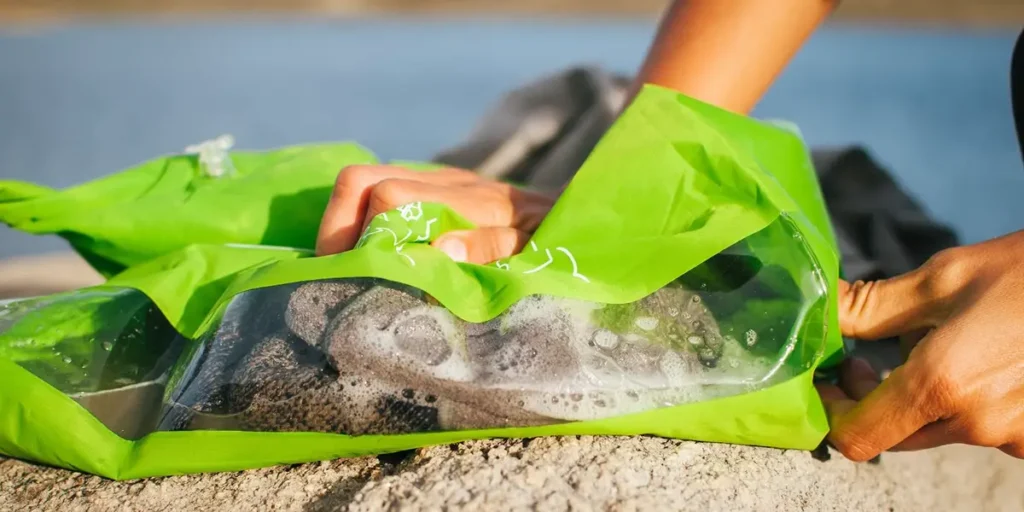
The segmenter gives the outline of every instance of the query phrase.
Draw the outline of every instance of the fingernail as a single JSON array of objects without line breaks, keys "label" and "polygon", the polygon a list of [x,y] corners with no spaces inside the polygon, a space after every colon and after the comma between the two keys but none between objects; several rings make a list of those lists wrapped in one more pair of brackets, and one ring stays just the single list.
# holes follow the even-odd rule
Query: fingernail
[{"label": "fingernail", "polygon": [[459,262],[463,262],[467,261],[468,255],[465,243],[457,239],[447,239],[449,240],[444,240],[439,243],[438,248],[449,256],[453,260]]}]

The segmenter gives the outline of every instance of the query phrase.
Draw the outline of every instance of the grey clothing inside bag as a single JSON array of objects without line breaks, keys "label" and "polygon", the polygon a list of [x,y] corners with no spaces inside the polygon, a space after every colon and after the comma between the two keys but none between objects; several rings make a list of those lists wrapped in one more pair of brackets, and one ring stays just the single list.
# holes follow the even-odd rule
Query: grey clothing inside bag
[{"label": "grey clothing inside bag", "polygon": [[[476,171],[488,177],[513,181],[538,190],[556,192],[569,181],[615,118],[627,97],[628,77],[612,74],[598,68],[578,67],[524,85],[510,92],[486,115],[466,142],[437,154],[435,161]],[[938,251],[959,244],[951,228],[935,220],[880,167],[864,149],[857,147],[812,149],[812,157],[838,240],[844,276],[847,280],[876,279],[897,275],[916,268]],[[890,368],[900,363],[897,345],[890,341],[857,350],[877,366]]]}]

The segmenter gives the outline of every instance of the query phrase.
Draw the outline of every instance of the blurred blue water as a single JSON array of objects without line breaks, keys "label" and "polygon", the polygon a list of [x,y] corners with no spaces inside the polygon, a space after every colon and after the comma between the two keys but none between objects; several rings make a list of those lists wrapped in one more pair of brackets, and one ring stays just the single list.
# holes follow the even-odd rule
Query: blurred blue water
[{"label": "blurred blue water", "polygon": [[[596,22],[359,20],[351,21],[282,20],[215,23],[74,25],[31,34],[0,31],[0,177],[30,180],[61,187],[79,183],[224,132],[233,133],[242,148],[262,148],[313,141],[355,139],[387,158],[423,159],[465,137],[483,110],[510,88],[563,67],[586,62],[629,73],[641,60],[654,27],[651,21]],[[969,242],[1024,228],[1024,174],[1012,131],[1007,73],[1014,33],[881,29],[829,26],[812,39],[759,107],[757,114],[797,121],[811,145],[866,143],[937,216],[958,228]],[[64,246],[55,239],[28,237],[0,227],[0,257],[50,250]]]}]

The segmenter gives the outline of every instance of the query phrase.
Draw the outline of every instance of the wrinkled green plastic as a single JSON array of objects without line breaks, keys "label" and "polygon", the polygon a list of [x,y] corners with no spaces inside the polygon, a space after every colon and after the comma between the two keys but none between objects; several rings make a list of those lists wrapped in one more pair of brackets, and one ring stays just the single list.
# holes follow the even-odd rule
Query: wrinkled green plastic
[{"label": "wrinkled green plastic", "polygon": [[319,223],[338,172],[343,166],[378,162],[373,154],[356,144],[334,144],[291,147],[268,152],[235,152],[230,154],[238,175],[230,180],[203,176],[196,155],[178,155],[155,159],[134,168],[78,186],[59,191],[15,181],[0,181],[0,220],[15,229],[35,234],[57,234],[65,238],[98,271],[108,277],[129,267],[197,243],[204,244],[236,243],[313,248]]},{"label": "wrinkled green plastic", "polygon": [[[600,142],[521,254],[489,266],[455,263],[428,244],[444,231],[472,226],[444,205],[423,203],[420,217],[396,210],[374,219],[357,249],[331,257],[310,257],[317,221],[339,167],[373,158],[354,146],[311,146],[234,157],[241,176],[211,181],[196,174],[194,159],[175,156],[60,193],[22,184],[0,185],[0,219],[27,231],[63,233],[86,257],[111,269],[134,263],[105,286],[142,290],[183,336],[194,338],[211,328],[232,296],[247,290],[295,282],[344,277],[379,277],[422,289],[464,321],[489,321],[522,297],[541,294],[615,304],[637,301],[699,266],[711,257],[785,216],[801,237],[778,240],[782,259],[792,244],[807,244],[828,288],[828,303],[817,322],[827,324],[824,346],[804,357],[807,369],[797,377],[760,391],[609,419],[537,427],[382,436],[209,431],[157,432],[135,442],[118,437],[71,399],[18,365],[9,340],[0,335],[0,453],[120,479],[193,472],[230,470],[384,452],[482,437],[527,437],[564,434],[648,434],[697,440],[805,449],[815,448],[828,430],[824,411],[811,383],[815,369],[842,356],[834,305],[838,266],[835,242],[807,150],[794,133],[720,110],[669,91],[647,86]],[[302,198],[319,209],[291,206],[273,209],[283,198]],[[219,245],[261,243],[296,249]],[[91,206],[104,213],[89,218],[81,213]],[[76,328],[89,329],[90,316],[84,314]],[[179,218],[166,214],[177,206],[187,212]]]}]

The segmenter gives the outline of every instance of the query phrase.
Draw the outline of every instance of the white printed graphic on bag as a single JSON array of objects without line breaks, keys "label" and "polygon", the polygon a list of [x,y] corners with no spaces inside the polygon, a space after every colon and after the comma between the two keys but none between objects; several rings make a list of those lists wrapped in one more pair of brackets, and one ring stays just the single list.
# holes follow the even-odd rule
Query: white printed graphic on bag
[{"label": "white printed graphic on bag", "polygon": [[[385,222],[389,223],[389,226],[373,226],[366,231],[356,244],[356,248],[363,247],[371,237],[384,234],[389,235],[396,253],[406,259],[411,266],[415,266],[416,262],[411,256],[403,251],[408,242],[429,242],[433,232],[433,225],[439,220],[435,218],[424,218],[424,212],[421,202],[414,202],[396,208],[403,221],[401,226],[390,226],[391,221],[386,211],[377,216]],[[529,245],[532,252],[542,252],[546,258],[544,262],[537,266],[521,271],[524,275],[539,273],[553,265],[558,268],[561,262],[568,261],[572,277],[580,280],[586,283],[590,283],[590,279],[580,272],[576,258],[569,249],[559,246],[552,248],[541,248],[532,240]],[[512,272],[511,265],[508,261],[496,261],[495,266],[499,269]],[[399,236],[403,229],[405,235]]]},{"label": "white printed graphic on bag", "polygon": [[[414,202],[396,208],[405,224],[406,233],[401,237],[396,233],[395,228],[400,232],[402,228],[380,227],[373,227],[367,230],[356,244],[356,249],[361,247],[373,236],[386,233],[390,236],[396,253],[405,258],[411,266],[415,266],[417,262],[410,256],[402,251],[410,240],[417,242],[430,241],[433,225],[439,220],[435,218],[424,219],[424,214],[421,202]],[[385,211],[378,216],[385,222],[392,222]]]},{"label": "white printed graphic on bag", "polygon": [[[564,247],[555,247],[555,251],[564,255],[571,265],[571,275],[575,278],[587,283],[591,283],[588,277],[579,272],[579,268],[576,260],[571,251]],[[522,272],[524,274],[531,274],[539,272],[547,268],[554,263],[556,259],[554,254],[551,249],[545,248],[543,251],[546,257],[546,261],[538,266]],[[500,269],[510,271],[512,266],[506,262],[499,261],[494,264]],[[530,247],[533,252],[541,252],[535,241],[530,241]]]}]

